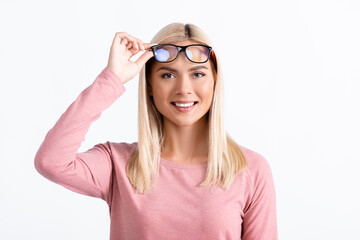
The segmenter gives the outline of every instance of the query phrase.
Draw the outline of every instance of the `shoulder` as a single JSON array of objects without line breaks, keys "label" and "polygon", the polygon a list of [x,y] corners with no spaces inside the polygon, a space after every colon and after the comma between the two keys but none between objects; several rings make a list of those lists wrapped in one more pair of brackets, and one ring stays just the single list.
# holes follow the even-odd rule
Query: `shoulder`
[{"label": "shoulder", "polygon": [[249,183],[249,198],[247,202],[246,209],[252,204],[255,206],[264,201],[270,203],[274,202],[275,196],[275,189],[274,182],[271,169],[269,163],[264,156],[257,152],[246,147],[240,146],[244,154],[247,159],[248,165],[243,172],[247,178]]},{"label": "shoulder", "polygon": [[112,142],[108,141],[107,144],[113,148],[119,150],[128,151],[126,152],[130,151],[132,152],[137,146],[138,142]]},{"label": "shoulder", "polygon": [[249,148],[239,145],[238,146],[240,147],[244,154],[248,164],[246,168],[244,170],[245,172],[248,176],[253,184],[255,184],[260,181],[266,179],[267,179],[272,177],[271,168],[269,163],[267,159],[261,154]]},{"label": "shoulder", "polygon": [[107,141],[107,142],[100,144],[106,147],[113,158],[120,158],[129,159],[132,153],[133,153],[137,146],[138,142],[115,142]]}]

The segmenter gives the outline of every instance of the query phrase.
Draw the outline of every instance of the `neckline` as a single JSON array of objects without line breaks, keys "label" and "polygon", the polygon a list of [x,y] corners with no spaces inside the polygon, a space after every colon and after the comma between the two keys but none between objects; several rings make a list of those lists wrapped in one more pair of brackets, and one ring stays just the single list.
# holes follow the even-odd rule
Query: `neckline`
[{"label": "neckline", "polygon": [[177,168],[190,169],[197,169],[206,168],[208,164],[207,162],[198,164],[183,164],[177,163],[164,159],[160,157],[160,162],[165,165]]}]

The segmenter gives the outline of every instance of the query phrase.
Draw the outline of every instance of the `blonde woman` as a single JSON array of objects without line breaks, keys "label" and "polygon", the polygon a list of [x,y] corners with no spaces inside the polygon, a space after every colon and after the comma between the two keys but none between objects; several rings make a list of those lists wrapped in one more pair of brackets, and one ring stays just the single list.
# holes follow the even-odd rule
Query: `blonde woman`
[{"label": "blonde woman", "polygon": [[[277,226],[275,188],[270,167],[266,159],[261,155],[236,143],[225,131],[223,111],[223,81],[219,59],[215,56],[216,49],[200,28],[192,24],[171,23],[160,30],[148,44],[125,32],[116,33],[111,48],[107,65],[90,86],[83,90],[47,134],[35,157],[35,167],[40,174],[52,181],[78,193],[102,199],[108,203],[111,219],[110,240],[133,239],[195,239],[218,240],[222,239],[265,240],[277,239]],[[125,84],[140,72],[139,93],[138,142],[110,142],[100,143],[85,152],[77,152],[91,124],[100,117],[101,113],[117,100],[125,91]],[[129,59],[140,51],[144,51],[134,63]],[[126,118],[126,111],[121,113]]]}]

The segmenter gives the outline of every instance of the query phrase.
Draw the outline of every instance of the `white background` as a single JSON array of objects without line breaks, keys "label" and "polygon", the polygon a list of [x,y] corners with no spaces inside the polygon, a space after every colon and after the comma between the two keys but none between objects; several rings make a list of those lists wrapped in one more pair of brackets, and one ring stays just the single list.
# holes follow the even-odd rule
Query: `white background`
[{"label": "white background", "polygon": [[[90,85],[106,65],[110,48],[115,32],[125,31],[147,42],[163,27],[172,22],[195,23],[211,37],[223,67],[226,93],[225,114],[227,131],[240,144],[264,155],[271,165],[276,187],[279,239],[290,240],[317,239],[360,239],[359,149],[360,57],[360,1],[310,0],[197,1],[192,0],[172,1],[94,1],[84,0],[50,1],[0,0],[0,147],[0,239],[35,239],[39,240],[58,239],[108,239],[110,227],[108,208],[105,201],[73,192],[42,177],[34,168],[34,157],[47,132],[83,89]],[[108,141],[137,141],[137,109],[138,75],[126,85],[126,93],[93,123],[79,151],[84,151],[97,143]]]}]

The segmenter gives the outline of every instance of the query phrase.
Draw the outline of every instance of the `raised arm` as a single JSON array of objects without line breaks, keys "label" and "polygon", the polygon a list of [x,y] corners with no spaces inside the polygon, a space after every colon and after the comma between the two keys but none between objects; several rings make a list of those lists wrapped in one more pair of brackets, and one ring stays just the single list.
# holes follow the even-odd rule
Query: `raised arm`
[{"label": "raised arm", "polygon": [[[34,164],[36,169],[42,176],[71,190],[82,194],[103,199],[108,202],[111,183],[112,163],[109,142],[98,144],[84,152],[78,153],[81,144],[85,139],[86,134],[91,124],[100,117],[102,112],[115,102],[125,91],[124,83],[133,78],[140,70],[145,63],[152,55],[151,51],[142,54],[136,62],[131,62],[130,58],[141,50],[141,46],[144,49],[149,48],[152,44],[144,44],[138,39],[131,36],[126,33],[116,33],[110,51],[108,64],[98,76],[93,83],[80,93],[77,98],[60,117],[53,127],[50,129],[36,154]],[[138,44],[138,48],[134,47]]]}]

